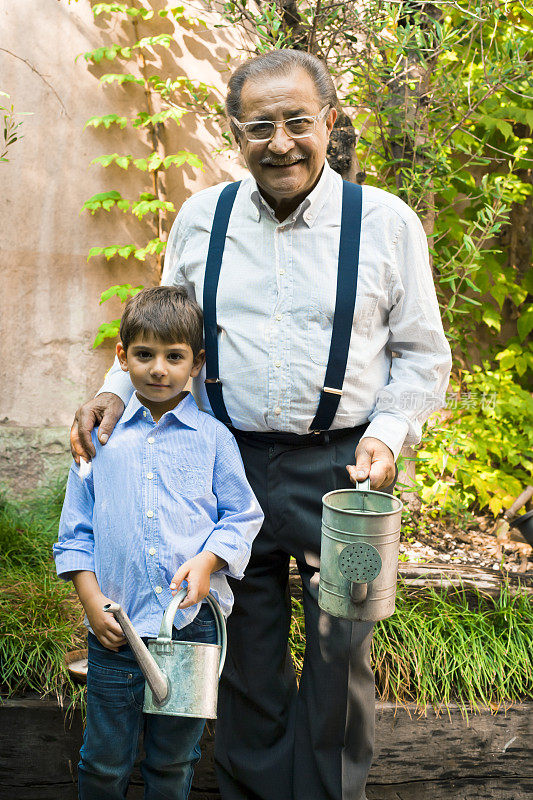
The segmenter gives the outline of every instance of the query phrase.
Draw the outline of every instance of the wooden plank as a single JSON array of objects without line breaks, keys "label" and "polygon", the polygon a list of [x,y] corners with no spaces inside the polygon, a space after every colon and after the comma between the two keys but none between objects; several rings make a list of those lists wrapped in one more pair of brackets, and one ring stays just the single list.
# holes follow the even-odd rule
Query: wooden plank
[{"label": "wooden plank", "polygon": [[489,709],[484,709],[481,714],[470,714],[466,721],[457,705],[452,706],[438,715],[430,708],[426,716],[418,717],[413,707],[406,709],[390,703],[377,705],[374,761],[369,778],[371,783],[388,784],[412,781],[415,768],[417,779],[421,781],[483,776],[487,778],[500,776],[520,778],[524,774],[533,775],[531,755],[533,744],[533,725],[532,704],[527,703],[513,706],[505,713],[492,714]]},{"label": "wooden plank", "polygon": [[527,777],[517,780],[513,778],[501,778],[496,780],[480,777],[476,779],[465,779],[429,781],[416,781],[402,784],[382,785],[368,784],[366,791],[368,800],[529,800],[533,795],[533,777]]},{"label": "wooden plank", "polygon": [[[494,715],[487,709],[465,720],[456,705],[440,715],[429,709],[426,716],[418,717],[414,707],[406,708],[381,703],[377,705],[375,758],[369,779],[367,800],[489,800],[526,800],[533,795],[533,766],[530,759],[533,742],[533,703],[520,704]],[[62,712],[53,700],[6,700],[0,707],[0,800],[76,800],[77,795],[74,780],[82,734],[80,715],[77,711],[70,725],[65,725]],[[202,742],[203,756],[195,774],[190,800],[220,800],[214,772],[213,753],[214,724],[210,724]],[[136,766],[127,800],[141,800],[143,794],[142,779]]]}]

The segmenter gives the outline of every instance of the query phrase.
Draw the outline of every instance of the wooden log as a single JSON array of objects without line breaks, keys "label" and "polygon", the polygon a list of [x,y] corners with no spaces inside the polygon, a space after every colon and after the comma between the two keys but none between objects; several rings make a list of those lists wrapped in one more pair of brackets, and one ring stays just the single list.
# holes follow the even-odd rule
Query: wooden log
[{"label": "wooden log", "polygon": [[366,791],[368,800],[519,800],[533,797],[533,777],[523,777],[519,779],[509,778],[502,778],[495,780],[480,777],[473,779],[464,779],[429,781],[413,781],[406,783],[390,785],[382,785],[368,784]]},{"label": "wooden log", "polygon": [[456,588],[475,589],[493,596],[498,596],[505,582],[508,582],[510,594],[514,596],[519,593],[529,595],[533,594],[533,573],[517,573],[509,572],[504,575],[499,571],[487,568],[460,564],[450,565],[431,563],[421,564],[406,562],[400,562],[398,572],[406,587],[423,588],[429,586],[446,589]]},{"label": "wooden log", "polygon": [[[378,703],[376,718],[376,749],[367,789],[367,800],[528,800],[533,790],[533,770],[531,762],[533,702],[516,705],[495,715],[486,709],[465,719],[458,707],[452,706],[438,715],[430,708],[425,716],[418,715],[414,706],[398,707],[390,703]],[[76,800],[77,794],[74,779],[81,740],[81,717],[77,711],[70,726],[65,724],[62,712],[52,700],[9,700],[0,705],[0,800]],[[190,800],[220,800],[214,772],[213,755],[214,725],[210,724],[202,741],[203,757],[196,769]],[[141,800],[144,791],[137,764],[128,793],[128,800]]]},{"label": "wooden log", "polygon": [[525,490],[519,495],[508,510],[504,513],[504,517],[509,520],[512,519],[521,508],[528,503],[528,502],[533,496],[533,486],[527,486]]}]

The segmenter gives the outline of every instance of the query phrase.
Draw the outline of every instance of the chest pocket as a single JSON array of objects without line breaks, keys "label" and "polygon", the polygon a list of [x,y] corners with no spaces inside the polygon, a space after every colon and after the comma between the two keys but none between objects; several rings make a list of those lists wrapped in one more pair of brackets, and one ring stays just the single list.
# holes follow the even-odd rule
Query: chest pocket
[{"label": "chest pocket", "polygon": [[[307,328],[308,350],[311,361],[321,366],[327,366],[330,348],[333,317],[331,318],[317,307],[313,305],[308,308]],[[372,332],[372,325],[378,302],[378,297],[370,295],[361,299],[357,296],[354,316],[353,331],[359,339],[370,339]],[[349,373],[353,360],[349,351],[347,369]],[[352,339],[352,348],[358,345]]]},{"label": "chest pocket", "polygon": [[177,457],[172,459],[172,475],[170,484],[172,490],[181,495],[191,498],[202,496],[212,491],[212,485],[211,474],[207,468],[202,468],[196,465],[189,465]]}]

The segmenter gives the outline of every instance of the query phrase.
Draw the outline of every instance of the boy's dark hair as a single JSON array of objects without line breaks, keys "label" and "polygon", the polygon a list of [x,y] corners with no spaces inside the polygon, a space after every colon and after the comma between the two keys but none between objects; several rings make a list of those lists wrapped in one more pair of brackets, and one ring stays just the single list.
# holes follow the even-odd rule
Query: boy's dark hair
[{"label": "boy's dark hair", "polygon": [[142,290],[127,302],[121,320],[119,332],[121,342],[126,353],[131,343],[141,335],[150,334],[160,341],[166,343],[184,343],[190,346],[195,357],[203,347],[203,318],[201,309],[195,301],[188,296],[184,287],[159,286]]}]

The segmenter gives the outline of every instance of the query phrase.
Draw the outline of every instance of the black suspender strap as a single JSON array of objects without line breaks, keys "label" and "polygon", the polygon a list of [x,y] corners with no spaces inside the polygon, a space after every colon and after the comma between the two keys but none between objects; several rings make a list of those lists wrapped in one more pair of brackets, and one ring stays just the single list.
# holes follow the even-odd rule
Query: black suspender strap
[{"label": "black suspender strap", "polygon": [[[343,192],[335,310],[326,375],[316,414],[310,427],[309,431],[324,431],[329,429],[334,419],[341,397],[349,350],[356,297],[361,225],[362,187],[343,180]],[[226,235],[230,216],[240,181],[230,184],[223,189],[218,200],[212,226],[205,271],[203,297],[203,306],[206,360],[206,390],[212,410],[217,419],[227,425],[232,425],[223,400],[222,385],[219,375],[216,299]]]},{"label": "black suspender strap", "polygon": [[361,186],[343,180],[343,192],[336,297],[336,301],[328,361],[324,383],[315,417],[310,426],[310,431],[328,430],[333,422],[341,397],[347,362],[352,329],[356,296],[361,226],[362,194]]},{"label": "black suspender strap", "polygon": [[232,424],[224,403],[222,392],[222,385],[219,375],[216,300],[219,278],[225,244],[225,240],[230,216],[240,181],[229,184],[222,190],[217,203],[211,232],[204,278],[203,306],[206,364],[206,376],[205,383],[207,395],[213,412],[216,418],[228,426]]}]

